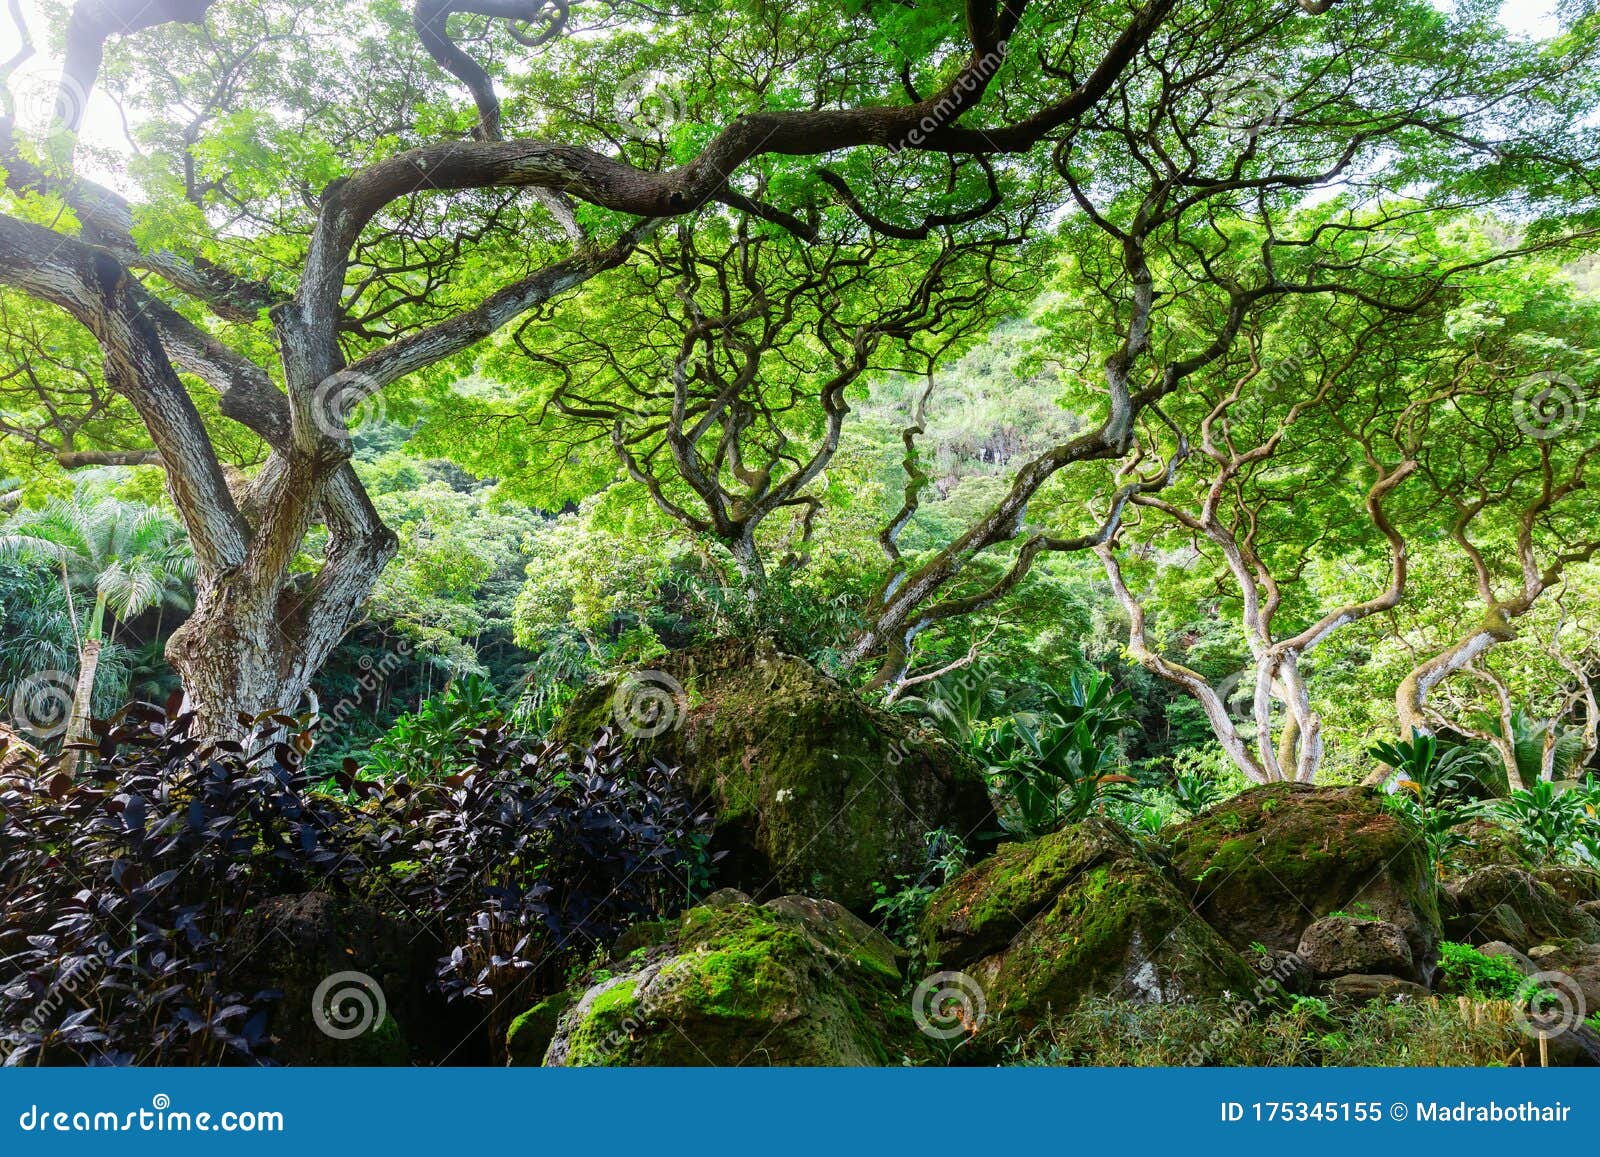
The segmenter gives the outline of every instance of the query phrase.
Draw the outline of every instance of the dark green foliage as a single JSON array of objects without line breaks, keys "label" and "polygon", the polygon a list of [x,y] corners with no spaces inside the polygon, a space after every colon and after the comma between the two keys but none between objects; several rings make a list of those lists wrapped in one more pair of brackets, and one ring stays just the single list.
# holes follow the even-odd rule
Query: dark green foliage
[{"label": "dark green foliage", "polygon": [[988,770],[1010,807],[1002,809],[1002,823],[1024,838],[1040,835],[1085,818],[1105,800],[1128,794],[1120,789],[1135,782],[1130,776],[1110,774],[1116,759],[1115,738],[1133,724],[1127,713],[1133,702],[1127,693],[1114,690],[1109,677],[1095,672],[1083,678],[1074,673],[1064,691],[1047,688],[1042,706],[1036,711],[1014,713],[988,732],[983,740]]},{"label": "dark green foliage", "polygon": [[504,725],[506,716],[492,686],[482,677],[471,675],[451,683],[441,694],[425,700],[416,711],[400,716],[370,749],[363,768],[378,777],[395,776],[413,780],[431,779],[455,772],[469,734],[479,729]]},{"label": "dark green foliage", "polygon": [[952,880],[964,869],[970,856],[969,850],[959,834],[939,829],[926,834],[927,863],[918,874],[897,876],[894,890],[880,883],[874,886],[880,897],[872,905],[872,913],[878,918],[880,930],[901,945],[913,949],[917,947],[917,929],[929,901],[938,889]]},{"label": "dark green foliage", "polygon": [[1535,863],[1563,863],[1600,862],[1600,820],[1596,814],[1596,803],[1600,796],[1600,785],[1592,777],[1583,785],[1562,789],[1550,781],[1535,781],[1530,788],[1513,792],[1507,799],[1492,802],[1487,809],[1489,815],[1512,830],[1528,850]]}]

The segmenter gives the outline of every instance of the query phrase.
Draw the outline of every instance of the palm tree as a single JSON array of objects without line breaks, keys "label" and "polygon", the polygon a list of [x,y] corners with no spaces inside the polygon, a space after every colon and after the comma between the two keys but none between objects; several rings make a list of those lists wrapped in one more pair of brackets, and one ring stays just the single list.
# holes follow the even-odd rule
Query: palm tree
[{"label": "palm tree", "polygon": [[[53,499],[43,508],[21,511],[0,527],[0,555],[47,565],[59,573],[77,649],[77,672],[65,739],[67,745],[88,739],[93,689],[103,646],[118,625],[161,603],[174,583],[192,576],[192,559],[181,524],[154,507],[78,491],[71,499]],[[76,751],[68,756],[64,769],[74,773],[78,760]],[[79,615],[79,599],[93,596],[85,615]]]}]

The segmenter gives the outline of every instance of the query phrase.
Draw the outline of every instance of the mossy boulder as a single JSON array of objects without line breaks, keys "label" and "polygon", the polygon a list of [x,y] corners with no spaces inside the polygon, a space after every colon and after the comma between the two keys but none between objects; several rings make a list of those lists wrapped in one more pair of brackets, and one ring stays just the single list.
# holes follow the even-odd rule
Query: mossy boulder
[{"label": "mossy boulder", "polygon": [[1120,830],[1103,821],[1089,820],[1031,842],[1006,845],[934,894],[921,925],[922,940],[932,966],[966,974],[983,991],[989,1041],[1027,1031],[1054,1013],[1064,1013],[1090,995],[1107,995],[1142,1002],[1170,1002],[1251,991],[1257,981],[1250,967],[1194,912],[1167,872]]},{"label": "mossy boulder", "polygon": [[557,1029],[560,1016],[570,1008],[577,998],[572,992],[560,992],[544,999],[514,1019],[507,1033],[506,1053],[511,1066],[539,1066]]},{"label": "mossy boulder", "polygon": [[1459,829],[1468,842],[1453,853],[1448,875],[1459,878],[1485,866],[1504,865],[1527,867],[1532,861],[1532,853],[1516,833],[1499,824],[1482,817],[1470,820]]},{"label": "mossy boulder", "polygon": [[1600,872],[1590,868],[1571,866],[1547,866],[1536,869],[1533,874],[1536,879],[1552,888],[1564,899],[1575,906],[1600,900]]},{"label": "mossy boulder", "polygon": [[1499,939],[1526,951],[1544,943],[1561,940],[1600,942],[1600,924],[1545,880],[1523,870],[1507,866],[1489,866],[1474,872],[1464,879],[1449,886],[1454,908],[1446,922],[1446,930],[1452,939],[1468,943]]},{"label": "mossy boulder", "polygon": [[715,849],[729,853],[720,866],[721,880],[761,897],[792,893],[825,896],[864,914],[876,899],[873,885],[923,868],[926,832],[942,827],[968,839],[997,827],[980,771],[939,737],[915,729],[906,718],[870,707],[839,682],[761,640],[725,640],[665,656],[649,671],[637,671],[587,689],[569,706],[554,734],[562,742],[585,743],[602,727],[618,728],[656,758],[682,767],[689,784],[711,801],[718,821]]},{"label": "mossy boulder", "polygon": [[1251,788],[1176,829],[1171,844],[1171,861],[1188,895],[1208,921],[1231,945],[1242,950],[1257,942],[1270,949],[1295,949],[1304,930],[1315,921],[1337,912],[1374,917],[1399,926],[1420,968],[1431,961],[1441,924],[1436,892],[1423,843],[1407,823],[1387,809],[1380,792],[1366,787],[1320,788],[1305,784],[1281,783]]},{"label": "mossy boulder", "polygon": [[789,895],[762,905],[724,892],[717,903],[685,911],[670,941],[634,951],[629,969],[611,975],[581,992],[560,1017],[543,1062],[552,1066],[717,1066],[756,1065],[878,1066],[916,1058],[923,1046],[903,993],[903,980],[894,948],[883,936],[834,902]]}]

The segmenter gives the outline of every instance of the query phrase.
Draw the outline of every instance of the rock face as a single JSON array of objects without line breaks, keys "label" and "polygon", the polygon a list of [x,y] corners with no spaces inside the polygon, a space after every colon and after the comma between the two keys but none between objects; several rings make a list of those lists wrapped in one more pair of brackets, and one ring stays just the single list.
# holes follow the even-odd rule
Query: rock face
[{"label": "rock face", "polygon": [[1399,1000],[1427,1000],[1430,994],[1428,990],[1419,983],[1392,975],[1382,974],[1348,974],[1329,981],[1320,988],[1327,998],[1350,1005],[1362,1005],[1375,1001],[1389,1003]]},{"label": "rock face", "polygon": [[939,969],[964,972],[983,990],[989,1019],[999,1033],[1028,1029],[1052,1012],[1065,1012],[1089,994],[1100,993],[1146,1002],[1166,1002],[1250,991],[1257,981],[1250,967],[1195,913],[1166,872],[1145,858],[1126,835],[1103,821],[1089,820],[1029,843],[1008,845],[934,894],[920,928],[925,951]]},{"label": "rock face", "polygon": [[1532,959],[1513,946],[1502,941],[1492,941],[1478,946],[1478,951],[1487,957],[1505,959],[1525,975],[1530,975],[1538,970]]},{"label": "rock face", "polygon": [[721,867],[722,879],[759,897],[795,892],[827,896],[863,914],[875,902],[874,883],[922,869],[927,831],[943,827],[966,839],[997,828],[982,776],[964,757],[937,738],[914,732],[906,719],[869,707],[849,690],[802,661],[759,641],[729,640],[673,654],[658,661],[657,667],[588,689],[568,709],[554,735],[569,742],[587,741],[601,726],[620,727],[661,760],[682,766],[692,785],[713,800],[718,822],[716,847],[729,853]]},{"label": "rock face", "polygon": [[1379,792],[1361,787],[1332,789],[1287,783],[1251,788],[1177,829],[1172,844],[1172,863],[1192,902],[1224,939],[1241,951],[1257,941],[1269,949],[1294,949],[1307,925],[1336,911],[1366,913],[1400,927],[1419,967],[1429,960],[1438,937],[1440,917],[1424,848],[1398,818],[1386,811]]},{"label": "rock face", "polygon": [[1567,979],[1559,984],[1569,999],[1575,992],[1581,994],[1583,1011],[1586,1016],[1600,1011],[1600,943],[1588,944],[1568,942],[1562,944],[1536,947],[1530,955],[1532,964],[1540,971],[1562,973]]},{"label": "rock face", "polygon": [[1566,901],[1574,906],[1600,901],[1600,872],[1592,869],[1568,866],[1547,866],[1535,870],[1533,874],[1536,879],[1549,886]]},{"label": "rock face", "polygon": [[789,895],[762,905],[726,891],[685,913],[674,927],[657,926],[662,941],[635,949],[622,968],[581,993],[558,1019],[543,1063],[553,1066],[893,1065],[919,1052],[923,1043],[911,1016],[894,947],[888,940],[834,902]]},{"label": "rock face", "polygon": [[1525,951],[1546,942],[1569,939],[1587,942],[1600,942],[1600,923],[1562,896],[1552,885],[1524,870],[1505,866],[1483,867],[1449,888],[1455,910],[1445,923],[1450,938],[1469,943],[1500,939]]},{"label": "rock face", "polygon": [[[359,901],[318,892],[268,899],[241,921],[234,944],[237,962],[230,982],[242,990],[281,989],[285,996],[273,1008],[269,1030],[276,1039],[274,1060],[290,1065],[406,1065],[414,1054],[443,1056],[455,1048],[477,1017],[456,1026],[458,1039],[446,1040],[453,1018],[440,999],[428,997],[424,984],[431,970],[432,944],[414,941],[416,930],[400,926]],[[341,1030],[369,1020],[365,1030],[348,1038],[331,1035],[320,1027],[312,1005],[320,985],[341,973],[361,973],[371,981],[343,980],[328,986],[322,1019]],[[367,1010],[377,1012],[376,990],[381,990],[387,1015],[367,1017]],[[328,1015],[342,1012],[351,1018],[347,1025]]]},{"label": "rock face", "polygon": [[1388,921],[1355,919],[1337,915],[1323,918],[1310,925],[1302,935],[1297,951],[1318,978],[1326,980],[1356,974],[1380,974],[1413,980],[1417,979],[1412,953],[1402,930]]}]

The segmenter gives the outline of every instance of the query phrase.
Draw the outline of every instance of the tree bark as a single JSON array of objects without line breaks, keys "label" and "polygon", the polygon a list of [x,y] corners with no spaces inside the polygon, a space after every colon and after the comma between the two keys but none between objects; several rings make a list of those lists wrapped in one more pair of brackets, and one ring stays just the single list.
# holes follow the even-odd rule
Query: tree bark
[{"label": "tree bark", "polygon": [[[64,739],[65,745],[86,741],[91,737],[92,696],[103,641],[95,636],[85,639],[80,649],[78,670],[72,707]],[[66,750],[62,760],[62,768],[68,775],[76,776],[83,754],[81,750]]]}]

